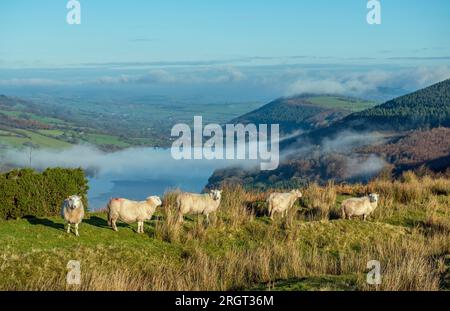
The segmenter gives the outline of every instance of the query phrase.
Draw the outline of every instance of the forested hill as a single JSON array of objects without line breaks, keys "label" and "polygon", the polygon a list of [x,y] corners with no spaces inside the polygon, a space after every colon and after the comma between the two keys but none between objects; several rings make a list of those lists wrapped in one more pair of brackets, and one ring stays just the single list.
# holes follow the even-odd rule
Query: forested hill
[{"label": "forested hill", "polygon": [[235,119],[229,122],[235,124],[240,123],[247,124],[251,123],[258,124],[280,124],[280,129],[282,133],[288,133],[296,131],[308,131],[327,126],[345,117],[354,112],[363,110],[374,106],[375,103],[363,100],[341,96],[325,95],[301,95],[297,96],[277,99],[260,108]]},{"label": "forested hill", "polygon": [[365,118],[376,124],[383,124],[388,121],[390,125],[397,129],[412,129],[429,127],[431,128],[441,126],[450,126],[450,79],[449,79],[426,88],[404,96],[389,101],[382,105],[361,112],[355,113],[347,118],[350,120]]},{"label": "forested hill", "polygon": [[308,141],[313,144],[319,144],[325,138],[333,138],[343,132],[368,132],[372,131],[391,132],[399,132],[411,130],[429,129],[441,126],[444,127],[450,127],[450,78],[431,86],[403,96],[396,98],[378,106],[373,107],[363,111],[353,113],[327,127],[321,128],[288,140],[282,144],[282,148],[290,148],[294,146],[298,140],[304,141]]}]

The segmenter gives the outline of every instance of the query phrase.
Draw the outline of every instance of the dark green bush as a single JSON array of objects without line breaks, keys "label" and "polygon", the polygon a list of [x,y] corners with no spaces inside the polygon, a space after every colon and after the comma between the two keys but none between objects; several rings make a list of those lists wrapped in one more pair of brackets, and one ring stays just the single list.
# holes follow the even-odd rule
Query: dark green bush
[{"label": "dark green bush", "polygon": [[77,194],[83,198],[83,202],[87,209],[87,200],[88,182],[82,169],[72,169],[52,168],[39,173],[31,169],[26,169],[14,170],[4,174],[0,174],[0,219],[14,219],[29,216],[43,217],[44,216],[56,216],[60,214],[61,205],[64,199],[71,195]]}]

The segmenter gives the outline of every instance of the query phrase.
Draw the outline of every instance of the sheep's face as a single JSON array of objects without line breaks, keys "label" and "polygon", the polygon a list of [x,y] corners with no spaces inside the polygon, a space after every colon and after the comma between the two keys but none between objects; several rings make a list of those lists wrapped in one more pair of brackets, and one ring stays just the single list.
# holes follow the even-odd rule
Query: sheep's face
[{"label": "sheep's face", "polygon": [[294,190],[292,190],[291,193],[295,195],[297,198],[301,198],[302,196],[302,192],[301,194],[300,190],[296,189]]},{"label": "sheep's face", "polygon": [[379,198],[379,195],[377,194],[370,194],[369,197],[371,203],[378,202]]},{"label": "sheep's face", "polygon": [[76,209],[79,205],[80,207],[81,199],[79,196],[75,195],[74,195],[67,198],[69,208],[72,209]]},{"label": "sheep's face", "polygon": [[217,201],[221,200],[221,196],[222,192],[221,190],[211,190],[210,193],[211,198],[216,201]]},{"label": "sheep's face", "polygon": [[147,198],[147,201],[151,201],[156,206],[154,207],[158,207],[162,205],[162,199],[161,201],[160,197],[156,196],[152,196]]}]

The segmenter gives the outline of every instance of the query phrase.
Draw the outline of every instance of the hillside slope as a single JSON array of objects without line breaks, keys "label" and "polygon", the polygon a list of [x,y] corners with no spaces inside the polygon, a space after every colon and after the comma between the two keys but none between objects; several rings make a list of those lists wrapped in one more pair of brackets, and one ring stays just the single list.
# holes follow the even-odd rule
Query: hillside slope
[{"label": "hillside slope", "polygon": [[[32,217],[18,220],[0,221],[0,290],[173,290],[245,290],[249,289],[320,290],[448,290],[449,257],[450,212],[450,180],[412,179],[407,182],[381,182],[352,187],[336,185],[321,188],[313,185],[302,190],[305,196],[296,203],[285,218],[276,216],[274,222],[268,218],[263,202],[269,193],[252,192],[237,188],[225,188],[220,210],[209,225],[204,224],[201,216],[187,219],[183,225],[175,226],[176,216],[175,193],[168,192],[164,198],[164,208],[157,210],[157,215],[145,225],[145,234],[136,234],[136,225],[119,224],[118,233],[108,227],[106,213],[87,214],[80,228],[80,237],[65,233],[63,220],[59,217]],[[350,195],[358,195],[367,189],[375,189],[391,200],[382,200],[383,208],[378,208],[368,221],[339,219],[341,202]],[[377,288],[366,284],[367,262],[375,258],[383,262],[383,284]],[[82,281],[79,286],[66,284],[67,265],[70,260],[81,260]]]},{"label": "hillside slope", "polygon": [[282,142],[280,148],[283,160],[276,171],[245,170],[234,168],[216,171],[211,177],[207,187],[213,187],[225,182],[235,182],[260,188],[271,187],[292,187],[314,181],[322,183],[330,179],[338,181],[366,181],[378,173],[389,163],[394,166],[397,173],[424,165],[436,171],[444,171],[450,167],[450,155],[448,135],[450,131],[448,128],[429,130],[441,126],[450,126],[450,80],[446,80],[429,87],[395,99],[381,105],[351,114],[326,127],[297,135]]},{"label": "hillside slope", "polygon": [[444,127],[450,127],[450,79],[441,82],[409,94],[396,98],[385,103],[363,111],[353,113],[329,126],[312,132],[308,135],[294,138],[288,142],[286,142],[286,146],[298,139],[307,140],[314,142],[318,142],[327,137],[329,138],[337,135],[341,132],[345,131],[366,132],[370,131],[395,132],[419,129],[428,129],[441,126]]},{"label": "hillside slope", "polygon": [[366,109],[375,105],[375,103],[358,99],[340,96],[324,95],[319,96],[311,95],[303,95],[286,98],[281,98],[271,102],[260,108],[235,119],[229,122],[235,124],[240,123],[247,124],[251,123],[258,124],[280,124],[280,129],[282,133],[289,133],[295,131],[308,131],[327,126],[347,116],[353,112]]},{"label": "hillside slope", "polygon": [[348,117],[344,122],[350,122],[354,120],[370,122],[373,127],[384,127],[388,125],[397,130],[405,130],[421,128],[431,128],[441,126],[450,127],[450,79],[441,82],[407,95],[396,98],[383,104],[364,111],[355,113]]},{"label": "hillside slope", "polygon": [[399,171],[417,168],[424,165],[435,171],[442,171],[450,166],[450,128],[439,127],[431,130],[426,131],[418,130],[410,132],[404,136],[390,140],[386,143],[375,146],[369,146],[357,151],[363,153],[372,154],[376,154],[381,156],[391,163],[395,165]]}]

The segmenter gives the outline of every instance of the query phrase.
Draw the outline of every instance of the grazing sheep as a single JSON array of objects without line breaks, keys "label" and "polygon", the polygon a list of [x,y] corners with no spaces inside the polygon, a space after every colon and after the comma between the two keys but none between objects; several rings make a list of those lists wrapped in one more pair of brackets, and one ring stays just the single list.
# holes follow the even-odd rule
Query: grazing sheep
[{"label": "grazing sheep", "polygon": [[82,222],[84,215],[84,206],[81,197],[77,195],[73,195],[64,200],[62,205],[61,214],[62,218],[68,223],[67,233],[70,233],[71,225],[74,225],[75,231],[76,236],[79,236],[78,225]]},{"label": "grazing sheep", "polygon": [[362,216],[365,221],[369,215],[375,210],[378,204],[379,196],[378,194],[371,194],[365,197],[359,198],[351,198],[346,200],[342,202],[342,218],[344,219],[348,218],[349,219],[354,216]]},{"label": "grazing sheep", "polygon": [[206,216],[207,221],[209,224],[209,214],[217,211],[220,204],[222,191],[220,190],[211,190],[209,193],[205,194],[183,193],[179,194],[176,200],[177,204],[178,216],[178,222],[184,222],[184,215],[190,214],[195,215],[201,214]]},{"label": "grazing sheep", "polygon": [[282,213],[282,218],[286,215],[288,210],[292,207],[297,199],[302,197],[302,193],[298,190],[292,190],[291,192],[285,193],[274,193],[270,194],[267,200],[269,213],[271,219],[273,220],[273,215],[276,211]]},{"label": "grazing sheep", "polygon": [[108,224],[112,226],[113,230],[118,231],[116,221],[119,220],[129,224],[137,222],[138,226],[137,233],[144,233],[144,221],[151,219],[157,207],[162,205],[161,199],[157,196],[150,196],[144,201],[139,202],[135,201],[131,201],[126,199],[121,198],[111,199],[107,205],[108,219]]}]

